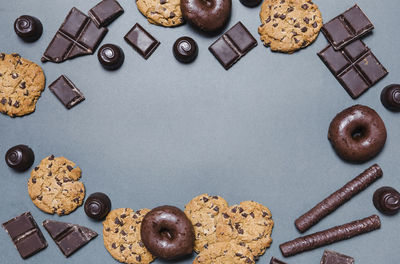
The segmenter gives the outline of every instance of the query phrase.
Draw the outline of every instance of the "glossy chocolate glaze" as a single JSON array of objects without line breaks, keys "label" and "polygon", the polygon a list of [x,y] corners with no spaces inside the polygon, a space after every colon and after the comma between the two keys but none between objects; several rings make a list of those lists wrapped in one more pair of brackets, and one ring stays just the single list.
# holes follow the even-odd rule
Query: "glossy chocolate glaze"
[{"label": "glossy chocolate glaze", "polygon": [[374,192],[373,199],[373,203],[377,210],[384,214],[389,215],[393,215],[399,212],[400,210],[400,193],[395,189],[391,187],[385,186],[378,189]]},{"label": "glossy chocolate glaze", "polygon": [[30,168],[32,165],[34,161],[34,154],[32,150],[32,149],[25,145],[18,145],[13,147],[8,150],[5,156],[5,160],[7,164],[9,167],[18,171],[24,171]]},{"label": "glossy chocolate glaze", "polygon": [[147,213],[142,222],[141,227],[141,237],[144,244],[149,251],[154,255],[160,258],[170,260],[179,258],[192,253],[195,239],[193,227],[191,222],[184,213],[179,208],[172,206],[165,205],[155,208],[148,213]]},{"label": "glossy chocolate glaze", "polygon": [[331,121],[328,133],[328,138],[339,157],[347,161],[355,163],[363,163],[375,157],[382,149],[386,141],[387,134],[384,123],[378,114],[372,109],[366,106],[360,105],[354,105],[337,114],[335,118]]},{"label": "glossy chocolate glaze", "polygon": [[43,31],[43,27],[41,22],[40,21],[40,20],[35,17],[27,15],[23,15],[16,19],[14,23],[14,30],[17,35],[23,40],[27,42],[33,42],[37,40],[41,37]]},{"label": "glossy chocolate glaze", "polygon": [[176,40],[173,46],[173,53],[176,59],[181,62],[184,63],[189,63],[193,61],[197,57],[198,53],[198,48],[197,44],[192,38],[188,37],[184,36],[186,37],[181,37]]},{"label": "glossy chocolate glaze", "polygon": [[110,70],[115,70],[121,67],[123,63],[125,58],[123,50],[118,46],[113,44],[105,44],[99,48],[98,53],[98,59],[101,64],[105,69]]},{"label": "glossy chocolate glaze", "polygon": [[392,84],[387,86],[382,90],[380,98],[382,103],[388,110],[395,111],[400,111],[400,84]]},{"label": "glossy chocolate glaze", "polygon": [[111,201],[107,195],[103,193],[99,192],[98,192],[91,194],[86,200],[84,206],[84,210],[87,216],[94,219],[99,220],[100,220],[107,216],[111,209]]}]

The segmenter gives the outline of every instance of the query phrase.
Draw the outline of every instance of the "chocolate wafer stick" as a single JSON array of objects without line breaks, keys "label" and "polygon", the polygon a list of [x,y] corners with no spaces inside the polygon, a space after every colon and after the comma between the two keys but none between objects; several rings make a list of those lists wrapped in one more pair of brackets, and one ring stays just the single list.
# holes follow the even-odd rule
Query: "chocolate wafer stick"
[{"label": "chocolate wafer stick", "polygon": [[368,232],[375,230],[380,228],[381,224],[379,217],[377,215],[373,215],[366,218],[348,223],[340,226],[336,226],[332,228],[315,233],[305,236],[297,238],[291,241],[284,243],[279,246],[282,253],[284,257],[292,256],[302,252],[310,250],[333,243],[339,241],[344,240]]},{"label": "chocolate wafer stick", "polygon": [[295,226],[300,232],[304,232],[317,223],[323,218],[335,210],[340,206],[349,200],[354,196],[366,188],[379,178],[384,174],[378,164],[374,164],[352,180],[318,204],[310,210],[295,220]]}]

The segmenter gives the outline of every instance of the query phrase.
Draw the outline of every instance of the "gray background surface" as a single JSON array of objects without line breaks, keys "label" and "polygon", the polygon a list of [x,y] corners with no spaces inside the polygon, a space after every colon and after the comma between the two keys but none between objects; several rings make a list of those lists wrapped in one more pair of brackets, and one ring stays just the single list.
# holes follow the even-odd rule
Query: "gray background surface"
[{"label": "gray background surface", "polygon": [[[228,28],[240,20],[258,40],[258,45],[227,72],[206,49],[218,36],[208,37],[200,34],[186,25],[172,29],[150,25],[137,9],[134,0],[119,0],[126,12],[109,27],[109,32],[102,43],[115,43],[125,49],[126,61],[122,68],[114,73],[102,69],[95,55],[82,57],[59,64],[40,64],[40,57],[70,9],[75,6],[85,13],[99,1],[24,0],[12,1],[0,0],[0,50],[7,53],[16,52],[42,66],[47,77],[46,88],[38,102],[36,112],[28,116],[14,119],[0,115],[0,155],[4,154],[11,146],[23,143],[32,147],[36,156],[35,164],[48,155],[64,156],[78,164],[83,170],[82,180],[88,194],[98,191],[106,192],[112,200],[113,208],[128,207],[135,209],[150,208],[165,204],[175,205],[183,209],[185,204],[195,196],[204,192],[221,195],[232,205],[245,200],[255,200],[271,208],[275,223],[272,246],[257,263],[268,263],[271,256],[282,258],[278,245],[299,235],[292,222],[312,206],[375,162],[383,167],[384,177],[308,231],[307,234],[377,213],[382,219],[382,228],[377,231],[326,247],[355,257],[357,263],[398,263],[400,238],[399,216],[389,217],[379,214],[371,202],[373,191],[386,184],[400,189],[399,164],[399,145],[400,115],[387,111],[380,103],[379,96],[383,86],[400,82],[398,74],[400,55],[397,48],[400,43],[398,5],[396,0],[358,0],[357,2],[375,25],[374,33],[363,39],[389,72],[388,76],[356,100],[352,100],[315,54],[328,44],[322,33],[313,45],[292,55],[273,53],[262,45],[257,32],[259,8],[246,8],[237,0],[233,0],[232,16]],[[62,217],[47,215],[34,206],[29,197],[26,184],[30,172],[17,173],[8,168],[4,161],[0,161],[1,192],[0,223],[30,210],[39,224],[47,218],[86,225],[101,235],[68,259],[63,256],[46,231],[42,230],[49,244],[47,249],[25,261],[21,260],[4,230],[0,232],[0,263],[116,263],[103,246],[101,222],[90,221],[81,207],[69,215]],[[330,121],[340,111],[356,103],[367,105],[375,109],[386,123],[388,138],[383,153],[369,162],[359,165],[345,163],[336,156],[327,139],[327,132]],[[66,110],[49,90],[47,86],[61,74],[66,74],[86,96],[87,100],[70,110]],[[137,21],[162,43],[147,61],[138,55],[122,38]],[[21,14],[28,14],[38,17],[44,24],[44,35],[35,43],[27,44],[18,39],[13,30],[13,21]],[[182,65],[174,59],[171,51],[173,42],[182,35],[189,35],[197,41],[200,49],[198,59],[190,65]],[[337,1],[317,0],[325,22],[354,5],[354,1]],[[319,263],[324,247],[285,259],[289,263],[309,264]],[[191,263],[191,258],[178,263]],[[158,259],[153,263],[164,263]]]}]

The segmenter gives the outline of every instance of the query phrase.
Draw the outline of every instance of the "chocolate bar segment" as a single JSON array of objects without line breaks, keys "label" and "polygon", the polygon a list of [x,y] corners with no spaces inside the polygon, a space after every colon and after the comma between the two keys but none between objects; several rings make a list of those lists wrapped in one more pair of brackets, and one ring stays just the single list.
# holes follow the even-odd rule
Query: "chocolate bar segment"
[{"label": "chocolate bar segment", "polygon": [[87,16],[76,8],[74,6],[70,11],[65,20],[55,35],[45,51],[41,60],[43,62],[51,61],[57,63],[80,56],[91,54],[92,55],[108,31],[108,28],[98,28],[92,20]]},{"label": "chocolate bar segment", "polygon": [[129,32],[125,35],[124,39],[145,59],[148,59],[150,56],[160,44],[161,43],[157,40],[144,29],[140,24],[136,23]]},{"label": "chocolate bar segment", "polygon": [[349,9],[342,14],[334,18],[330,21],[324,24],[321,30],[335,50],[339,50],[345,46],[349,43],[357,39],[371,31],[374,27],[370,20],[368,18],[358,6],[355,5]]},{"label": "chocolate bar segment", "polygon": [[85,100],[85,98],[82,92],[73,84],[71,80],[66,77],[65,75],[61,75],[60,77],[51,84],[50,83],[49,88],[66,108],[69,109],[76,105],[84,100]]},{"label": "chocolate bar segment", "polygon": [[282,244],[279,246],[282,253],[284,257],[292,256],[302,252],[310,250],[336,242],[348,239],[358,235],[372,231],[380,228],[381,224],[380,219],[377,215],[373,215],[363,219],[354,221],[340,226],[336,226],[332,228],[308,235],[306,236],[300,237]]},{"label": "chocolate bar segment", "polygon": [[295,220],[295,226],[300,232],[304,232],[317,223],[323,218],[335,210],[340,206],[365,189],[378,179],[382,177],[383,173],[379,165],[374,164],[352,180],[347,183],[341,188],[319,203],[307,212]]},{"label": "chocolate bar segment", "polygon": [[334,251],[326,250],[325,250],[322,257],[320,264],[354,264],[354,258],[339,253]]},{"label": "chocolate bar segment", "polygon": [[25,259],[37,253],[43,249],[47,247],[47,243],[42,233],[36,223],[30,212],[26,212],[21,215],[14,218],[2,224],[3,228],[4,228],[11,238],[15,246],[23,259]]},{"label": "chocolate bar segment", "polygon": [[329,45],[317,54],[353,99],[357,98],[389,73],[387,71],[374,55],[370,49],[360,40],[356,40],[343,48],[342,50],[336,51],[333,46]]},{"label": "chocolate bar segment", "polygon": [[286,263],[274,257],[272,257],[269,264],[286,264]]},{"label": "chocolate bar segment", "polygon": [[257,45],[257,41],[250,33],[244,25],[240,21],[231,28],[213,43],[209,48],[210,51],[222,65],[226,70],[233,66],[237,61],[253,48]]},{"label": "chocolate bar segment", "polygon": [[88,243],[98,235],[95,231],[85,227],[73,224],[62,222],[50,220],[44,220],[43,225],[60,249],[65,256],[68,257],[74,253],[79,249]]},{"label": "chocolate bar segment", "polygon": [[98,27],[103,27],[107,26],[117,18],[123,13],[124,13],[124,10],[119,3],[115,0],[103,0],[91,9],[89,10],[88,14]]}]

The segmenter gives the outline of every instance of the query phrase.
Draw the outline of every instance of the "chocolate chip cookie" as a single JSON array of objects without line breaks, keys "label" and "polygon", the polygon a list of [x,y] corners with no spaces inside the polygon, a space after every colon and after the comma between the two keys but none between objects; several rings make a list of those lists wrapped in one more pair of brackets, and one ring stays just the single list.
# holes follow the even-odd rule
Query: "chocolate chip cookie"
[{"label": "chocolate chip cookie", "polygon": [[44,89],[45,81],[45,77],[40,66],[28,60],[23,58],[17,53],[10,54],[0,53],[0,112],[11,117],[22,116],[31,113],[35,110],[36,103],[41,94]]},{"label": "chocolate chip cookie", "polygon": [[310,0],[265,0],[261,6],[260,19],[262,24],[258,29],[261,39],[265,46],[269,46],[272,51],[276,51],[288,53],[292,53],[297,50],[305,47],[311,44],[316,39],[323,24],[322,17],[317,5]]},{"label": "chocolate chip cookie", "polygon": [[155,258],[146,248],[141,240],[140,231],[141,224],[144,217],[150,210],[148,209],[142,209],[135,212],[135,211],[129,208],[118,208],[120,209],[115,209],[110,212],[103,223],[103,233],[104,245],[113,258],[123,263],[132,264],[147,264],[152,262]]},{"label": "chocolate chip cookie", "polygon": [[231,242],[220,242],[212,244],[206,249],[200,252],[193,262],[193,264],[228,264],[226,263],[233,264],[255,264],[254,258],[251,252],[245,246],[241,246],[233,241]]},{"label": "chocolate chip cookie", "polygon": [[81,176],[81,169],[73,162],[63,157],[55,157],[52,155],[42,160],[39,165],[32,170],[30,179],[28,181],[28,189],[29,195],[35,205],[44,212],[51,214],[65,215],[70,213],[83,203],[85,193],[85,189],[83,183],[78,181]]},{"label": "chocolate chip cookie", "polygon": [[261,204],[253,201],[245,201],[237,205],[232,206],[220,214],[217,223],[216,231],[217,237],[217,241],[222,242],[236,241],[239,245],[246,247],[255,257],[260,256],[264,253],[267,247],[269,247],[272,241],[271,234],[274,223],[269,209]]},{"label": "chocolate chip cookie", "polygon": [[184,22],[180,6],[180,0],[136,0],[137,7],[142,14],[147,17],[147,18],[150,23],[167,27],[172,27],[180,25]]},{"label": "chocolate chip cookie", "polygon": [[220,214],[228,208],[228,204],[222,197],[218,196],[211,196],[207,194],[201,194],[191,200],[185,207],[185,213],[190,220],[193,224],[194,229],[195,233],[195,243],[194,250],[198,253],[204,249],[208,247],[209,244],[215,243],[216,239],[216,229],[217,219]]}]

